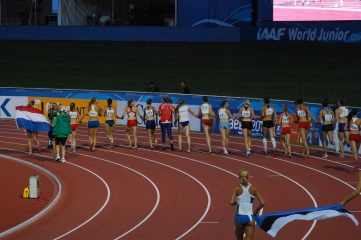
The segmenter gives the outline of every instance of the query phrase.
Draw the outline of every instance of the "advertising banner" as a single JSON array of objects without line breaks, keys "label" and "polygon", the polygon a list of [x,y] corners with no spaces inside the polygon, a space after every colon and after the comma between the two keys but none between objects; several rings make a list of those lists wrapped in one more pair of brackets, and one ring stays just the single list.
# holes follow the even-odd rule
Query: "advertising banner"
[{"label": "advertising banner", "polygon": [[258,23],[257,27],[258,27],[256,39],[258,41],[299,41],[322,42],[343,42],[354,43],[361,42],[361,22],[352,22],[352,23],[345,21],[341,22],[262,22]]},{"label": "advertising banner", "polygon": [[16,106],[26,106],[28,103],[28,99],[27,97],[7,96],[0,96],[0,119],[8,119],[15,118],[15,110]]},{"label": "advertising banner", "polygon": [[[85,109],[88,107],[90,100],[88,99],[84,99],[62,98],[56,98],[40,97],[30,96],[32,97],[28,97],[28,101],[33,100],[35,100],[35,107],[39,109],[43,112],[45,116],[48,116],[48,112],[50,108],[52,103],[55,102],[62,107],[66,107],[67,111],[71,108],[69,107],[71,103],[75,103],[76,108],[81,116],[85,113]],[[98,100],[98,107],[99,105],[102,109],[103,108],[108,105],[106,100]],[[102,125],[106,122],[104,117],[99,117],[99,121]],[[85,117],[82,121],[83,123],[87,123],[89,117]],[[116,108],[117,104],[115,100],[112,105]]]}]

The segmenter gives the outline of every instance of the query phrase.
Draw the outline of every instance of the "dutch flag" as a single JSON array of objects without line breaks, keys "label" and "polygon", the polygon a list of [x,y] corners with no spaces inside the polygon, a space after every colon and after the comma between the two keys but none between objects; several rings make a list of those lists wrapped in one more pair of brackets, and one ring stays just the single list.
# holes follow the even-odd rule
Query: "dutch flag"
[{"label": "dutch flag", "polygon": [[341,216],[349,218],[354,222],[357,227],[358,223],[357,219],[350,213],[347,210],[343,209],[341,204],[335,205],[304,209],[279,212],[258,216],[256,220],[257,225],[263,230],[269,234],[274,238],[278,232],[282,227],[291,222],[295,220],[321,220]]},{"label": "dutch flag", "polygon": [[46,132],[50,131],[50,125],[45,116],[39,109],[34,108],[26,106],[18,106],[16,107],[15,116],[17,125],[19,129],[24,128],[34,132]]}]

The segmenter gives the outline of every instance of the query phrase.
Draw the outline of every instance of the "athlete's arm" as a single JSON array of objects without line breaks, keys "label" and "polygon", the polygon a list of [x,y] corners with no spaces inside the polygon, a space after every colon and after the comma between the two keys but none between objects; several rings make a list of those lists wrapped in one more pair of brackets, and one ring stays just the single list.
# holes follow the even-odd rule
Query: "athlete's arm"
[{"label": "athlete's arm", "polygon": [[361,172],[359,172],[358,175],[359,180],[358,181],[357,186],[353,193],[347,198],[341,202],[341,205],[344,206],[350,201],[358,196],[361,191]]}]

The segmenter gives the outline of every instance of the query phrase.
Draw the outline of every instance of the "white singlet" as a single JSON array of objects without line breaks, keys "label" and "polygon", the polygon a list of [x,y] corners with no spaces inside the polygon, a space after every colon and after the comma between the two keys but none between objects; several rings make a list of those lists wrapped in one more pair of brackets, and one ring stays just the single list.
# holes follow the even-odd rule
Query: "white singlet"
[{"label": "white singlet", "polygon": [[95,110],[95,105],[91,105],[91,110],[89,114],[90,117],[96,117],[97,116],[97,112]]},{"label": "white singlet", "polygon": [[219,109],[219,118],[222,119],[228,119],[229,118],[227,113],[226,112],[227,109],[223,108]]},{"label": "white singlet", "polygon": [[289,123],[290,121],[289,122],[289,117],[287,115],[283,114],[282,118],[281,122],[282,120],[282,123]]},{"label": "white singlet", "polygon": [[249,110],[246,110],[242,111],[242,117],[247,117],[247,118],[251,116],[250,111]]},{"label": "white singlet", "polygon": [[303,110],[298,110],[297,113],[298,116],[301,117],[305,117],[306,116],[306,112]]},{"label": "white singlet", "polygon": [[235,198],[238,205],[238,214],[243,215],[248,215],[253,214],[252,205],[254,200],[254,196],[249,193],[249,189],[251,185],[250,183],[246,188],[241,184],[239,185],[243,188],[243,193]]},{"label": "white singlet", "polygon": [[358,118],[352,118],[353,123],[350,125],[350,129],[351,131],[355,131],[359,130],[359,128],[356,124],[356,122]]},{"label": "white singlet", "polygon": [[347,117],[349,112],[347,108],[343,106],[339,108],[343,111],[342,112],[339,116],[340,117]]},{"label": "white singlet", "polygon": [[179,118],[179,122],[184,122],[189,121],[188,111],[189,107],[187,106],[183,106],[179,108],[178,110],[179,116],[178,114]]},{"label": "white singlet", "polygon": [[209,114],[210,113],[209,106],[208,104],[202,104],[201,107],[201,113],[204,114]]},{"label": "white singlet", "polygon": [[69,116],[70,114],[71,119],[76,119],[78,115],[76,111],[70,111]]}]

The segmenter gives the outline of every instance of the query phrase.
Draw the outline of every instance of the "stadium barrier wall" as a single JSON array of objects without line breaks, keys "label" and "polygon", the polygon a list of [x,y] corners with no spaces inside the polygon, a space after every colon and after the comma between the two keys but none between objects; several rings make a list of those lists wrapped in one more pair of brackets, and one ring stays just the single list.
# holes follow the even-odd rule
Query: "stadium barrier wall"
[{"label": "stadium barrier wall", "polygon": [[[127,92],[115,91],[67,90],[16,88],[0,88],[0,118],[11,119],[15,118],[15,106],[21,105],[25,105],[31,100],[35,100],[37,108],[43,111],[46,116],[51,102],[57,102],[68,108],[71,102],[75,103],[80,113],[82,113],[92,97],[97,97],[99,101],[99,106],[103,107],[107,105],[106,101],[109,97],[113,99],[113,105],[117,107],[117,114],[121,116],[128,100],[134,99],[139,110],[143,115],[143,110],[148,99],[152,99],[153,104],[156,108],[162,103],[162,98],[166,96],[172,99],[174,107],[182,98],[185,102],[185,104],[189,106],[193,112],[198,113],[199,106],[203,103],[201,95],[187,95],[168,93]],[[212,105],[216,114],[220,107],[220,103],[224,100],[227,100],[229,104],[229,109],[233,116],[237,116],[239,110],[243,105],[245,98],[218,96],[208,96],[210,105]],[[322,124],[315,124],[311,119],[311,127],[307,139],[309,144],[317,146],[322,146]],[[289,113],[295,115],[296,106],[291,101],[279,100],[271,100],[271,104],[275,109],[277,114],[281,114],[283,105],[287,105],[289,109]],[[230,119],[231,135],[242,136],[241,121]],[[253,125],[252,137],[262,137],[262,121],[257,119],[252,121]],[[261,116],[261,108],[264,104],[262,99],[250,99],[251,103],[250,105],[254,110],[257,116]],[[320,104],[310,103],[305,103],[309,108],[312,114],[317,119],[322,108]],[[291,124],[292,136],[292,142],[299,143],[301,142],[298,126],[297,124]],[[202,131],[201,120],[190,116],[191,131]],[[215,133],[219,133],[219,120],[215,118],[212,130]],[[280,126],[275,126],[276,138],[279,138]],[[126,118],[122,120],[117,120],[118,125],[126,125]],[[338,145],[337,129],[334,132],[334,140]],[[350,151],[350,146],[344,141],[345,151]],[[139,127],[145,124],[138,118]],[[333,149],[334,147],[328,142],[328,148]],[[358,117],[361,117],[361,112],[359,108]],[[100,118],[103,123],[105,118]]]}]

